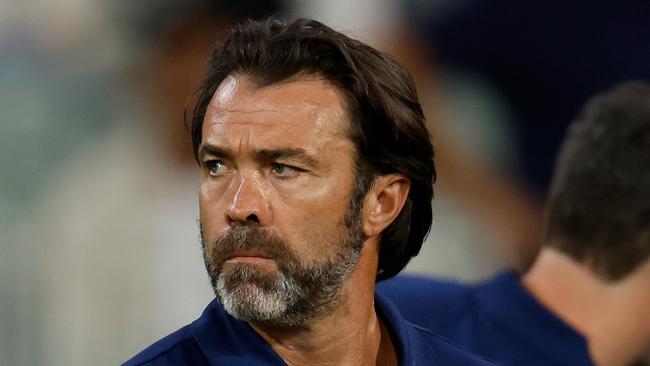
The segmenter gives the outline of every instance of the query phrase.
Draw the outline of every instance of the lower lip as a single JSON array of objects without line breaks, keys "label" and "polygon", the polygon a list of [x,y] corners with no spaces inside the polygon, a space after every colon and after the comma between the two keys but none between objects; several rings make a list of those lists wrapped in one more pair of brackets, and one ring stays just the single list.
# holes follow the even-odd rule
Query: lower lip
[{"label": "lower lip", "polygon": [[263,257],[247,256],[243,256],[239,257],[233,257],[225,261],[226,263],[237,264],[250,264],[259,265],[272,263],[274,262],[272,259]]}]

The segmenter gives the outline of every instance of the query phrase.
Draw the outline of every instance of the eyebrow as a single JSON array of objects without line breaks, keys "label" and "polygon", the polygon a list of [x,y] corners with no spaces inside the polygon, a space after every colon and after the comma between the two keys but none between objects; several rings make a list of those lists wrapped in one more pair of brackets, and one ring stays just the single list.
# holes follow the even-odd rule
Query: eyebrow
[{"label": "eyebrow", "polygon": [[[266,162],[272,162],[281,159],[286,159],[304,164],[310,167],[314,168],[318,166],[318,160],[314,157],[306,152],[304,148],[279,148],[277,149],[264,149],[256,150],[253,154],[256,160]],[[203,144],[199,151],[199,157],[202,158],[207,155],[223,158],[229,160],[234,160],[234,153],[229,149],[221,146],[209,144]]]},{"label": "eyebrow", "polygon": [[208,155],[225,158],[225,159],[232,160],[233,155],[231,150],[220,146],[209,144],[202,144],[199,151],[198,155],[200,159]]},{"label": "eyebrow", "polygon": [[311,167],[318,167],[318,160],[314,157],[307,153],[304,149],[300,148],[280,148],[278,149],[264,149],[256,151],[255,155],[259,157],[259,159],[264,161],[269,162],[275,161],[281,159],[286,159],[302,163]]}]

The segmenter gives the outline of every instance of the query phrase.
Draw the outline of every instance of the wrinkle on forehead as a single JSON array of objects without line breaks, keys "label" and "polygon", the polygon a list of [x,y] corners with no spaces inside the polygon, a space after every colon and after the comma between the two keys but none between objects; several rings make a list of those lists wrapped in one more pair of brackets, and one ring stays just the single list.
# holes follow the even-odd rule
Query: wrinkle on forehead
[{"label": "wrinkle on forehead", "polygon": [[296,113],[302,112],[309,115],[318,114],[322,114],[330,110],[335,117],[340,117],[341,113],[333,106],[323,106],[306,99],[280,105],[275,103],[263,100],[258,100],[244,101],[240,104],[232,106],[223,106],[216,104],[210,106],[211,112],[215,117],[222,117],[226,115],[259,114]]},{"label": "wrinkle on forehead", "polygon": [[309,97],[309,94],[303,95],[301,100],[302,104],[318,106],[325,106],[333,101],[342,102],[340,96],[340,92],[336,86],[324,78],[310,75],[298,76],[273,84],[261,86],[253,81],[247,75],[236,73],[227,76],[216,89],[211,101],[209,105],[225,108],[229,105],[234,103],[239,99],[252,96],[254,94],[258,94],[265,95],[268,90],[272,89],[279,92],[287,88],[291,88],[297,83],[304,83],[310,85],[310,89],[319,89],[321,96],[327,96],[329,100],[319,100]]},{"label": "wrinkle on forehead", "polygon": [[[217,129],[224,123],[242,125],[254,125],[258,126],[292,124],[308,118],[313,124],[312,128],[320,130],[333,124],[338,125],[337,131],[331,131],[338,135],[346,132],[349,127],[346,122],[348,114],[345,108],[347,103],[334,85],[321,78],[298,78],[289,82],[260,87],[247,77],[240,75],[231,75],[226,78],[217,89],[208,107],[209,117],[206,122]],[[296,83],[301,83],[305,93],[296,96],[295,92],[287,91],[286,88],[295,88]]]}]

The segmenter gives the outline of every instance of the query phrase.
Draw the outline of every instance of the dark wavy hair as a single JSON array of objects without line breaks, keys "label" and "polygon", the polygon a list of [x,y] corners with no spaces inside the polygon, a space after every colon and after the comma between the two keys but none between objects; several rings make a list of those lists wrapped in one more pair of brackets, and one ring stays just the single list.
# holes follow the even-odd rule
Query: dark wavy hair
[{"label": "dark wavy hair", "polygon": [[586,264],[602,277],[611,280],[622,279],[650,257],[650,84],[642,82],[627,82],[606,93],[592,98],[577,118],[570,126],[556,163],[556,167],[547,204],[548,220],[546,239],[549,245]]},{"label": "dark wavy hair", "polygon": [[317,21],[306,19],[287,21],[275,18],[267,18],[262,20],[249,20],[232,28],[223,41],[214,51],[209,61],[205,79],[198,91],[198,99],[193,112],[191,130],[194,153],[198,161],[197,153],[202,139],[202,126],[206,110],[215,91],[227,76],[235,73],[245,75],[261,87],[275,84],[305,75],[312,75],[323,78],[337,87],[345,97],[351,121],[349,137],[357,148],[356,182],[353,189],[353,205],[364,197],[377,175],[399,172],[411,180],[411,188],[404,207],[394,222],[382,232],[377,280],[386,279],[400,272],[419,251],[431,225],[432,219],[431,203],[436,173],[433,158],[433,149],[412,79],[406,70],[390,56],[332,29]]}]

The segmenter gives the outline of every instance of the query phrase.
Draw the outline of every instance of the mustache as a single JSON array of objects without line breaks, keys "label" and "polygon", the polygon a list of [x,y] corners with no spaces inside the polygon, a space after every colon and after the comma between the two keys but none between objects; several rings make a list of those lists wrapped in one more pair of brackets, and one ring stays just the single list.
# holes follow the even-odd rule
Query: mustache
[{"label": "mustache", "polygon": [[228,230],[219,236],[214,242],[214,244],[210,251],[209,256],[212,259],[214,268],[219,271],[222,269],[224,262],[228,259],[243,253],[254,253],[261,256],[274,259],[280,269],[290,267],[294,264],[299,262],[298,257],[291,248],[286,241],[273,232],[252,226],[245,226],[241,225]]}]

